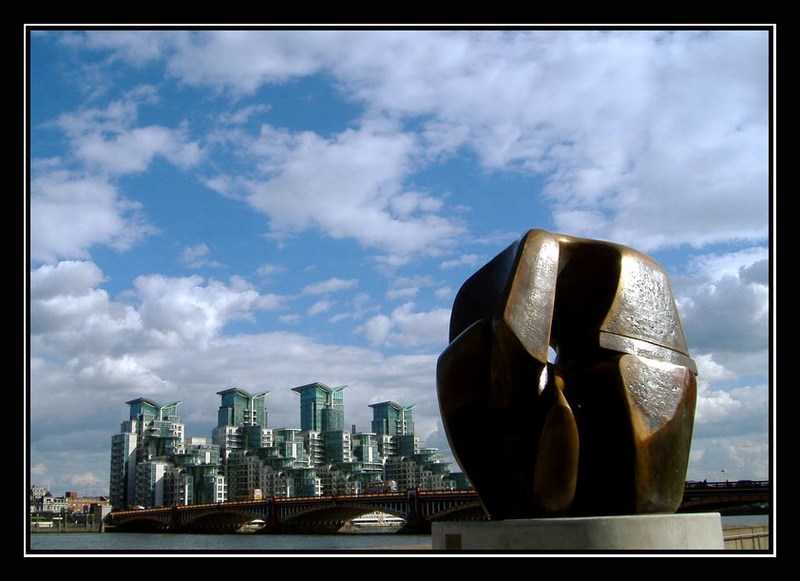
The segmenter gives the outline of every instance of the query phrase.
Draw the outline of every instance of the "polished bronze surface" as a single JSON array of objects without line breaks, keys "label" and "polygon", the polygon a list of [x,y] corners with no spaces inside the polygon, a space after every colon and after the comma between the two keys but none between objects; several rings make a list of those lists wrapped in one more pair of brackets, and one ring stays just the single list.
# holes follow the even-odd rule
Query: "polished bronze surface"
[{"label": "polished bronze surface", "polygon": [[443,422],[453,452],[492,519],[656,513],[677,511],[682,498],[694,419],[697,371],[687,348],[668,278],[658,262],[626,246],[556,234],[537,229],[531,230],[469,278],[460,289],[452,309],[449,343],[437,362],[437,389]]}]

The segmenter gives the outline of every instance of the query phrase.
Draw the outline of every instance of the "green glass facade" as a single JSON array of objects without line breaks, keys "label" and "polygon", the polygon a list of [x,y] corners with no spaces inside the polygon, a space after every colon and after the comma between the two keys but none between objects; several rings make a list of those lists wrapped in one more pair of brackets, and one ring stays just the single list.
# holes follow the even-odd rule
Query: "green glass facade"
[{"label": "green glass facade", "polygon": [[218,414],[217,427],[258,425],[263,427],[267,427],[267,416],[264,399],[269,392],[262,392],[255,394],[251,394],[239,388],[231,388],[216,393],[222,397]]},{"label": "green glass facade", "polygon": [[300,395],[301,431],[308,431],[323,432],[330,430],[344,430],[344,390],[346,385],[333,388],[318,382],[291,388]]},{"label": "green glass facade", "polygon": [[369,405],[373,410],[373,418],[371,426],[373,432],[379,435],[397,436],[407,434],[414,434],[414,428],[412,408],[416,405],[403,406],[390,401]]}]

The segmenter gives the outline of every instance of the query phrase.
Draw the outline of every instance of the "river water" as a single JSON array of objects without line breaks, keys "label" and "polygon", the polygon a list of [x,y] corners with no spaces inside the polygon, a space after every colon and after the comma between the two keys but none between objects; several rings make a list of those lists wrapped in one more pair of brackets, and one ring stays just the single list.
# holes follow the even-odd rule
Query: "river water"
[{"label": "river water", "polygon": [[[431,555],[431,535],[392,534],[388,533],[311,535],[249,534],[168,534],[146,533],[69,533],[49,532],[32,534],[27,537],[26,554],[32,556],[66,555],[89,556],[138,555],[147,554],[185,556],[228,556],[245,555],[284,556],[347,555],[368,556],[394,554]],[[722,517],[723,527],[741,524],[767,524],[768,516]]]},{"label": "river water", "polygon": [[395,553],[399,550],[406,552],[431,551],[431,535],[381,534],[282,535],[276,534],[176,534],[137,533],[67,533],[50,532],[33,534],[28,537],[28,555],[53,553],[62,554],[118,554],[165,553],[197,555],[276,554],[313,554],[317,553],[354,554],[365,553],[373,555],[388,551]]}]

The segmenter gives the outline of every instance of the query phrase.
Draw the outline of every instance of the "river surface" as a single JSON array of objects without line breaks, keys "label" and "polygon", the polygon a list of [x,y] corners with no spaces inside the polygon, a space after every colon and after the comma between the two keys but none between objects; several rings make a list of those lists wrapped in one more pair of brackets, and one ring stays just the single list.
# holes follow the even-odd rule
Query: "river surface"
[{"label": "river surface", "polygon": [[385,551],[429,551],[431,547],[431,535],[381,534],[284,535],[274,534],[169,534],[147,533],[33,533],[28,538],[28,554],[58,553],[63,554],[105,554],[182,553],[210,555],[260,554],[359,553],[379,554]]},{"label": "river surface", "polygon": [[[32,534],[27,537],[26,555],[69,555],[88,556],[156,554],[197,556],[274,555],[300,556],[329,555],[380,555],[390,553],[430,554],[432,543],[430,535],[393,534],[388,533],[311,535],[249,534],[174,534],[142,533],[70,533],[49,532]],[[723,527],[740,524],[768,524],[768,516],[722,517]]]}]

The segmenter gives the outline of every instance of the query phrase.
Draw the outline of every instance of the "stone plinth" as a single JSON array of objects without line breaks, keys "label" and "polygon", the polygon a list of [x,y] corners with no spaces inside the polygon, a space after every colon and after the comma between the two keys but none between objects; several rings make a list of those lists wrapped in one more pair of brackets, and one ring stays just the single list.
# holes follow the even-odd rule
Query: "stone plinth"
[{"label": "stone plinth", "polygon": [[720,513],[698,513],[694,514],[665,514],[509,520],[473,522],[438,522],[432,524],[432,546],[433,550],[516,551],[634,551],[665,550],[724,550],[724,543]]}]

